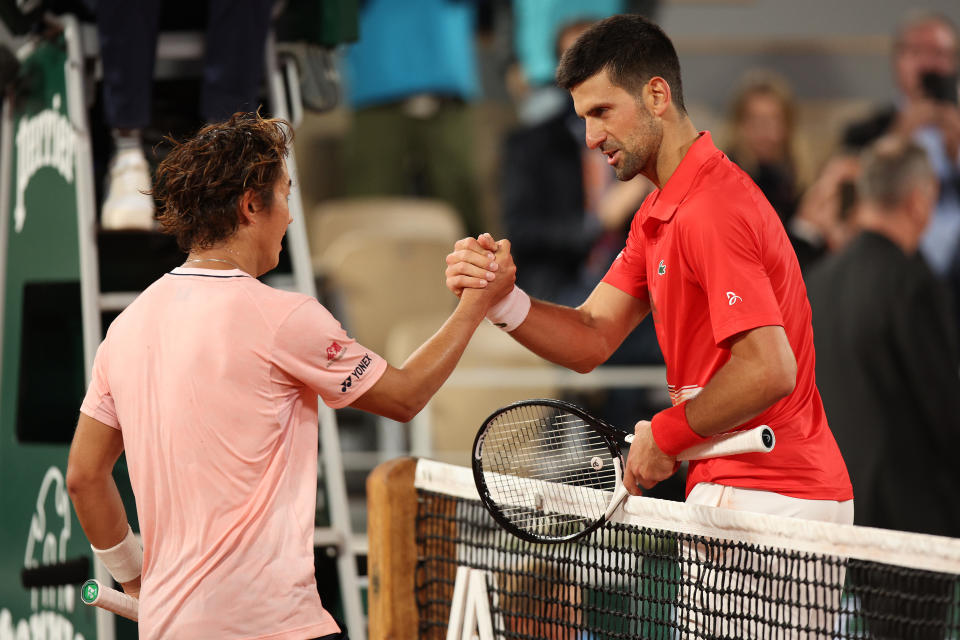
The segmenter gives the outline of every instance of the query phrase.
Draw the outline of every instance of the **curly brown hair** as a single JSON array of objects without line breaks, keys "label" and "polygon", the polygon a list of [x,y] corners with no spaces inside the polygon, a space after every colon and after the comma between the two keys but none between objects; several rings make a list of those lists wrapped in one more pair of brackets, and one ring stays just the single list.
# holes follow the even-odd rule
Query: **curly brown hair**
[{"label": "curly brown hair", "polygon": [[271,206],[274,195],[274,187],[284,170],[284,159],[293,136],[289,123],[281,119],[263,118],[257,113],[238,112],[225,122],[205,126],[190,139],[180,142],[168,136],[173,148],[157,168],[152,194],[160,202],[157,217],[164,232],[175,236],[180,247],[185,251],[209,248],[233,235],[239,226],[238,206],[242,195],[251,189],[264,206]]}]

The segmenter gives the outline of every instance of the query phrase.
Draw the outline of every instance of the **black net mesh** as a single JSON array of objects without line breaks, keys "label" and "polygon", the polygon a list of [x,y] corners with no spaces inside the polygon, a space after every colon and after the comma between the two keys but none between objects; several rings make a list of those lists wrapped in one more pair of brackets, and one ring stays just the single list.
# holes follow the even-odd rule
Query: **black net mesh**
[{"label": "black net mesh", "polygon": [[861,638],[908,639],[960,638],[959,576],[872,562],[708,538],[622,524],[608,524],[580,541],[558,545],[534,544],[521,541],[498,527],[479,502],[418,490],[419,508],[417,523],[418,565],[416,579],[421,638],[445,638],[458,565],[485,570],[495,638],[524,640],[555,639],[595,640],[645,638],[666,640],[771,638],[832,639]]}]

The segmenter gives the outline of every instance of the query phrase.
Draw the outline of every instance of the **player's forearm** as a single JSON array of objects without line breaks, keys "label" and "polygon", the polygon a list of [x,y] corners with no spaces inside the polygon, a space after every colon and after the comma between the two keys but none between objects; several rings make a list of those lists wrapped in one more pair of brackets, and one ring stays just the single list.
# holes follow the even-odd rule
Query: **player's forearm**
[{"label": "player's forearm", "polygon": [[119,543],[128,532],[128,519],[117,486],[111,475],[103,475],[80,477],[75,473],[70,475],[68,468],[68,490],[79,521],[90,543],[98,549],[108,549]]},{"label": "player's forearm", "polygon": [[[755,417],[792,392],[796,382],[796,362],[791,351],[787,353],[772,353],[768,350],[760,357],[733,354],[724,366],[720,368],[703,390],[686,404],[686,419],[692,429],[702,436],[712,436],[729,430],[742,424]],[[783,330],[778,327],[768,329]]]},{"label": "player's forearm", "polygon": [[455,311],[434,335],[409,356],[397,372],[397,384],[392,386],[396,409],[400,414],[388,416],[401,422],[407,422],[422,409],[447,379],[459,361],[474,332],[482,321],[488,305],[483,301],[478,292],[465,292]]},{"label": "player's forearm", "polygon": [[[130,531],[127,516],[116,484],[111,475],[102,476],[98,479],[91,478],[78,485],[76,479],[72,484],[68,474],[68,490],[82,528],[91,545],[97,549],[112,549],[122,542]],[[138,574],[135,578],[120,582],[124,592],[135,597],[139,596],[141,579]]]},{"label": "player's forearm", "polygon": [[571,308],[533,299],[527,318],[509,334],[521,344],[544,359],[584,374],[607,360],[617,345],[611,345],[607,343],[602,332],[597,331],[594,320],[589,313],[581,308]]}]

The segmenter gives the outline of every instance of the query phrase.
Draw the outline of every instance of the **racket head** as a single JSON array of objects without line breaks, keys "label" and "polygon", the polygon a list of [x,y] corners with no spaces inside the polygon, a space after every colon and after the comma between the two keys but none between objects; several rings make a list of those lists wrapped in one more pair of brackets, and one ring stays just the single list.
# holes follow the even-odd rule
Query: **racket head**
[{"label": "racket head", "polygon": [[575,405],[552,399],[534,399],[514,403],[497,410],[484,421],[475,438],[472,459],[473,475],[482,503],[499,525],[519,538],[532,542],[548,543],[565,542],[586,536],[604,523],[615,491],[622,483],[623,459],[619,444],[597,425],[598,421]]}]

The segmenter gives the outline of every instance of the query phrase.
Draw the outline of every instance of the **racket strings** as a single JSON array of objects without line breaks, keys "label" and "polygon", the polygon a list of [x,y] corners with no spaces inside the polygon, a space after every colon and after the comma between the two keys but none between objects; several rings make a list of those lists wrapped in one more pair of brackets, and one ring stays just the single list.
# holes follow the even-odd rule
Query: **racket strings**
[{"label": "racket strings", "polygon": [[609,442],[581,418],[557,408],[524,406],[514,408],[497,416],[488,427],[482,450],[482,467],[489,492],[505,518],[516,527],[541,538],[558,539],[574,536],[590,527],[604,516],[611,495],[620,480]]},{"label": "racket strings", "polygon": [[[553,436],[549,436],[531,441],[519,449],[514,441],[499,441],[488,436],[485,446],[497,446],[510,451],[510,457],[502,456],[496,463],[500,472],[520,471],[523,477],[539,477],[544,480],[559,479],[570,473],[584,473],[583,461],[598,457],[606,463],[612,461],[607,444],[601,437],[586,435],[587,441],[574,439],[576,450],[569,449],[569,442]],[[546,470],[542,472],[530,471],[541,467]],[[595,471],[590,467],[590,473]]]},{"label": "racket strings", "polygon": [[513,426],[507,425],[510,430],[507,438],[498,437],[498,431],[488,434],[484,447],[494,446],[497,450],[496,470],[502,472],[519,472],[520,476],[549,480],[570,482],[569,474],[580,474],[589,471],[590,475],[578,482],[574,477],[572,484],[589,484],[594,481],[594,469],[584,466],[584,460],[592,460],[598,457],[606,463],[612,460],[605,440],[587,428],[573,429],[542,430],[532,433],[527,429],[523,434],[512,430]]}]

